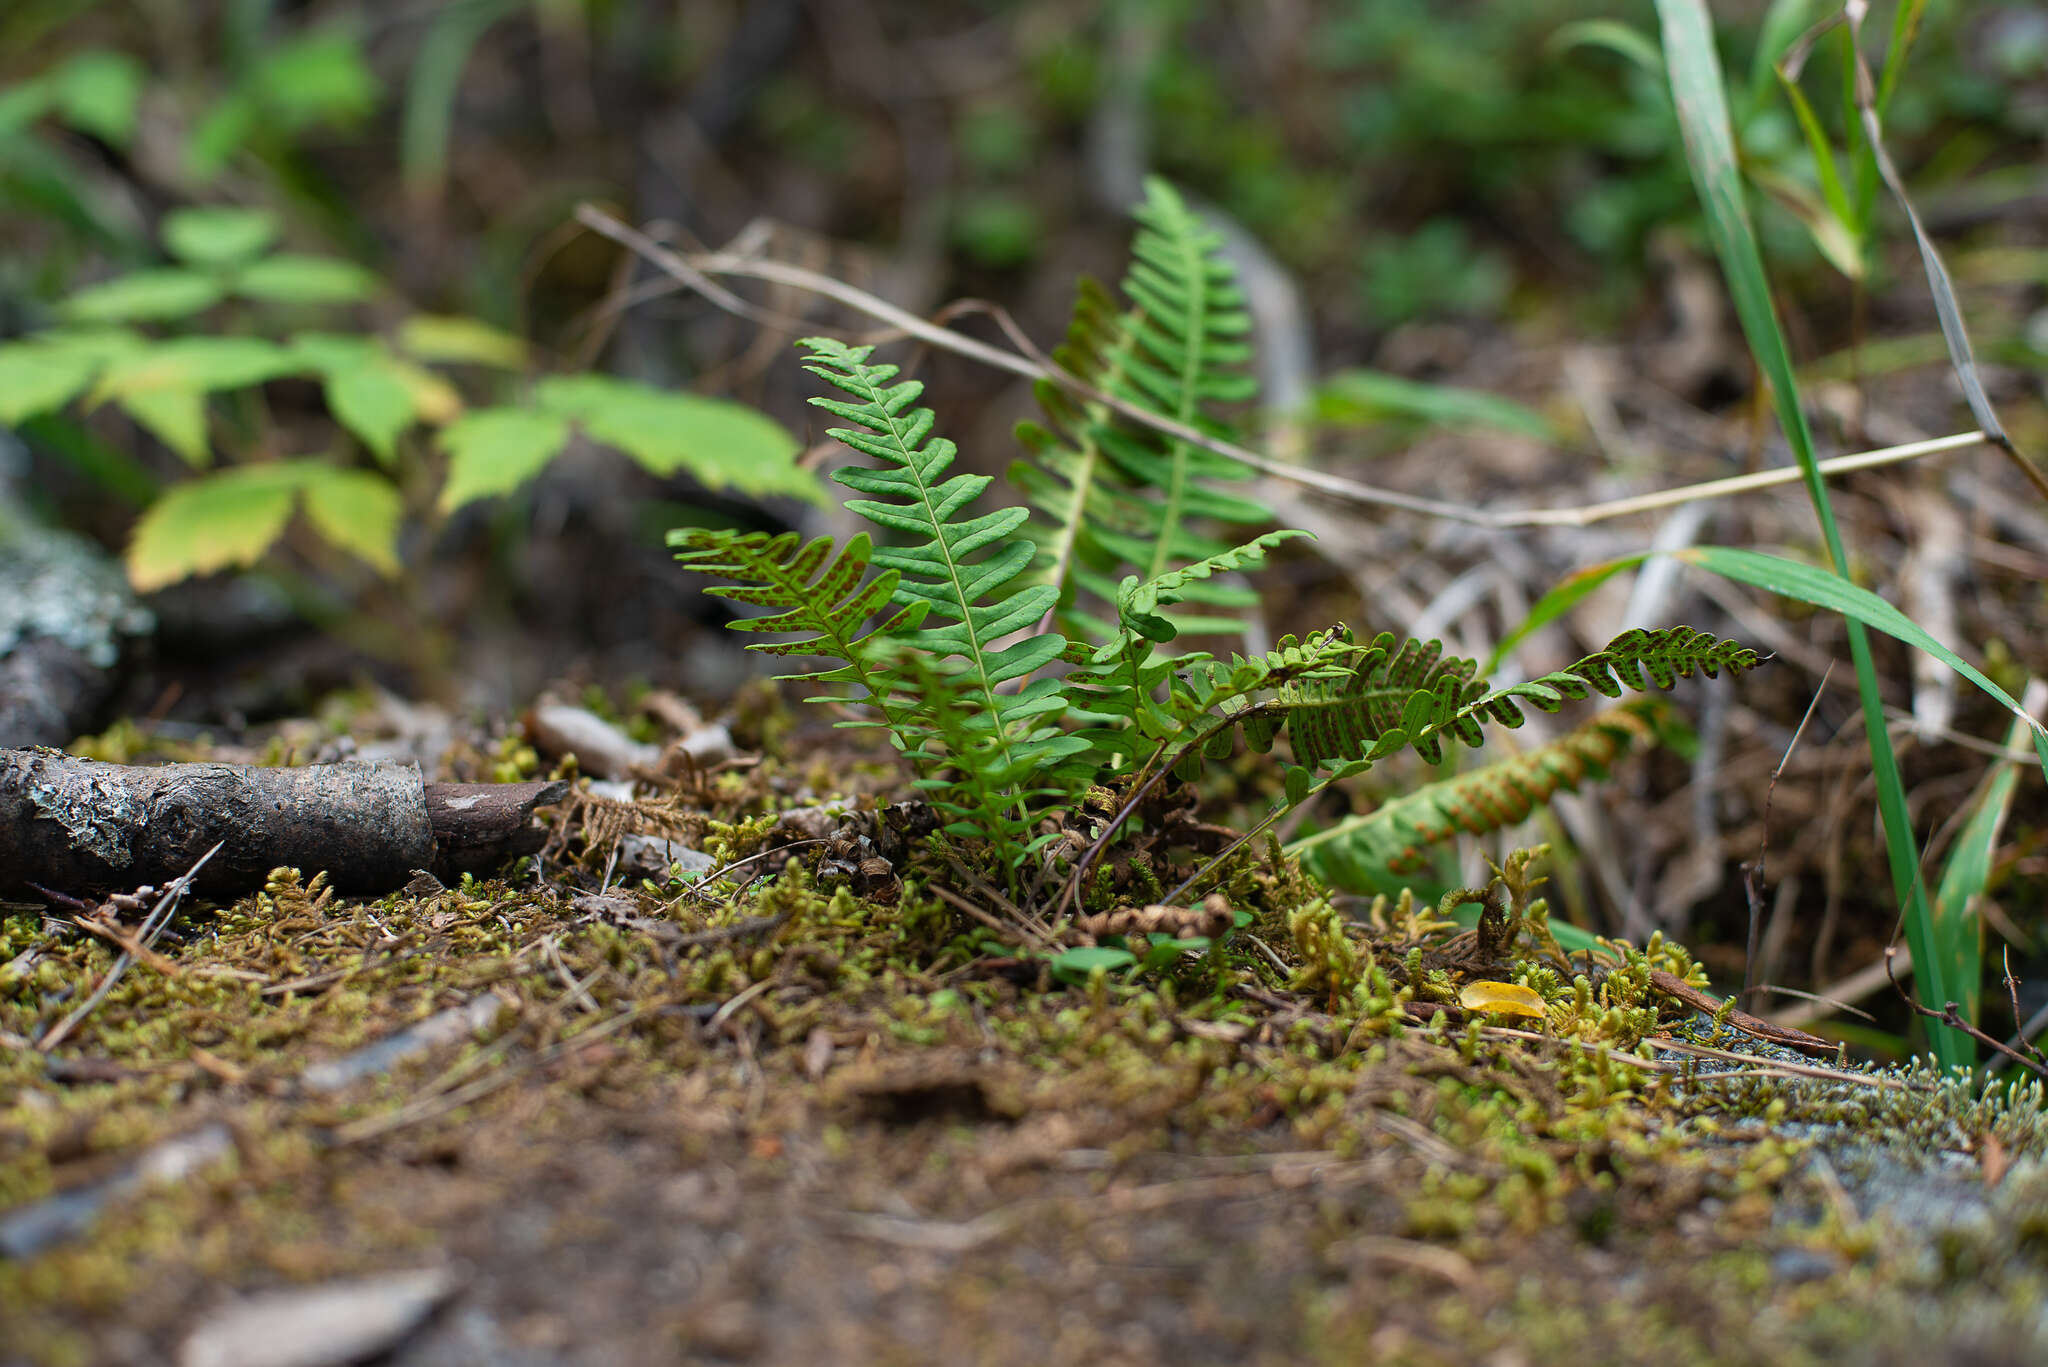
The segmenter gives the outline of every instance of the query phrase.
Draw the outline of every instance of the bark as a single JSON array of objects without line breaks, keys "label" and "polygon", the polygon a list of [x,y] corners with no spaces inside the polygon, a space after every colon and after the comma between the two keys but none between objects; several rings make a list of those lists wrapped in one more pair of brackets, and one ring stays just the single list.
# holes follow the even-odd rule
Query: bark
[{"label": "bark", "polygon": [[58,639],[34,636],[0,655],[0,746],[64,745],[91,725],[112,689],[110,671],[94,664],[85,653]]},{"label": "bark", "polygon": [[201,763],[132,767],[79,759],[51,750],[0,750],[0,892],[20,893],[33,883],[70,893],[162,884],[185,873],[217,841],[223,846],[194,881],[203,892],[234,894],[260,887],[270,869],[283,865],[328,873],[334,886],[346,892],[382,892],[402,887],[416,869],[451,876],[488,869],[506,858],[538,850],[544,833],[527,819],[534,806],[560,798],[565,784],[428,785],[410,764],[353,762],[284,769]]}]

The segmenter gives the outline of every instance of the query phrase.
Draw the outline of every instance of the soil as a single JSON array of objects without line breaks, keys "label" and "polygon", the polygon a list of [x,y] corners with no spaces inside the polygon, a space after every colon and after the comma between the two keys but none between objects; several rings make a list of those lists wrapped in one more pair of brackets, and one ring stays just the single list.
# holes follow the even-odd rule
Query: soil
[{"label": "soil", "polygon": [[[1226,886],[1253,920],[1224,946],[1139,975],[1061,981],[1005,922],[999,897],[906,859],[867,896],[815,887],[797,848],[777,877],[605,882],[603,837],[588,804],[556,809],[559,841],[510,879],[344,900],[283,871],[263,894],[188,908],[48,1058],[29,1043],[114,965],[113,946],[30,913],[0,923],[0,1362],[192,1361],[298,1361],[275,1336],[253,1357],[206,1358],[193,1337],[253,1295],[424,1267],[447,1271],[449,1292],[425,1321],[377,1345],[393,1363],[914,1362],[1153,1363],[2028,1362],[2048,1348],[2048,1140],[2037,1092],[1983,1094],[1923,1072],[1842,1070],[1759,1044],[1644,988],[1653,967],[1703,980],[1674,945],[1571,961],[1591,974],[1578,998],[1545,949],[1535,891],[1509,869],[1520,933],[1508,962],[1484,963],[1473,936],[1398,903],[1358,908],[1335,953],[1300,875],[1265,858],[1245,860]],[[639,807],[725,861],[763,853],[802,775],[772,758]],[[1450,985],[1514,974],[1546,991],[1549,1019],[1521,1038],[1465,1015]],[[444,777],[536,769],[516,739],[450,750]],[[1702,1058],[1700,1041],[1755,1055],[1747,1064]]]}]

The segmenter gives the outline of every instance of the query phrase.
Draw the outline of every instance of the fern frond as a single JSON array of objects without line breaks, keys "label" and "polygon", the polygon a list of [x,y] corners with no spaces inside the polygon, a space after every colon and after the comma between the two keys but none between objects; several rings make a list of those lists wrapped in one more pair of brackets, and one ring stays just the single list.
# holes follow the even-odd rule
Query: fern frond
[{"label": "fern frond", "polygon": [[1290,844],[1286,853],[1300,858],[1309,873],[1352,892],[1376,890],[1388,875],[1410,874],[1427,867],[1426,847],[1462,833],[1483,834],[1518,823],[1561,791],[1575,791],[1589,779],[1604,778],[1617,761],[1655,736],[1654,715],[1661,704],[1648,698],[1608,709],[1550,743],[1510,758],[1411,790],[1362,815],[1352,817]]},{"label": "fern frond", "polygon": [[975,517],[958,516],[991,482],[987,476],[964,474],[943,478],[957,451],[951,441],[933,436],[932,410],[912,407],[924,387],[916,381],[889,384],[899,372],[896,366],[866,364],[873,347],[849,347],[832,339],[812,338],[801,343],[811,352],[805,368],[851,396],[854,402],[818,397],[810,401],[857,426],[831,429],[829,435],[883,463],[879,468],[847,467],[834,472],[835,480],[871,498],[848,500],[846,507],[877,525],[904,534],[910,543],[877,550],[873,563],[900,573],[893,595],[899,603],[924,603],[941,626],[928,626],[902,638],[908,647],[963,661],[989,713],[999,724],[1012,721],[1021,694],[1000,695],[997,686],[1028,675],[1059,655],[1066,639],[1054,633],[1038,634],[998,649],[998,640],[1036,624],[1058,596],[1050,586],[1031,586],[1003,595],[1036,553],[1032,541],[1010,535],[1029,517],[1024,508],[1004,508]]},{"label": "fern frond", "polygon": [[798,534],[740,533],[725,529],[687,528],[669,532],[668,544],[677,548],[676,559],[685,569],[742,581],[736,585],[712,586],[705,591],[743,603],[782,609],[767,616],[733,619],[731,629],[748,632],[804,633],[802,640],[751,643],[749,649],[770,654],[819,656],[840,661],[836,668],[777,676],[785,680],[854,683],[864,691],[857,697],[816,696],[812,701],[867,702],[885,710],[890,692],[886,676],[877,673],[871,655],[878,642],[916,626],[928,610],[923,603],[896,605],[892,600],[901,574],[891,568],[868,580],[872,554],[871,539],[863,532],[836,551],[831,537],[818,537],[800,546]]},{"label": "fern frond", "polygon": [[[1201,448],[1119,419],[1107,404],[1082,402],[1050,383],[1036,390],[1051,427],[1023,426],[1018,432],[1036,458],[1011,472],[1039,513],[1044,551],[1034,572],[1060,594],[1062,625],[1076,634],[1105,635],[1109,624],[1090,619],[1078,605],[1080,592],[1113,604],[1118,567],[1134,567],[1142,581],[1226,551],[1226,544],[1196,530],[1199,522],[1256,523],[1270,520],[1270,510],[1215,485],[1250,478],[1249,469]],[[1123,313],[1102,287],[1084,281],[1065,345],[1054,354],[1057,362],[1098,390],[1198,429],[1225,432],[1213,409],[1252,398],[1256,386],[1244,369],[1250,320],[1230,262],[1219,253],[1220,240],[1165,182],[1153,178],[1138,209],[1133,261],[1122,287],[1131,307]],[[1213,608],[1240,609],[1254,600],[1241,588],[1212,582],[1192,588],[1185,600]],[[1214,617],[1182,617],[1184,628],[1236,633],[1238,622]]]},{"label": "fern frond", "polygon": [[1558,711],[1566,702],[1672,686],[1678,678],[1747,670],[1760,662],[1754,649],[1686,627],[1625,631],[1601,650],[1556,673],[1493,691],[1475,677],[1476,665],[1470,660],[1443,657],[1440,644],[1381,635],[1346,669],[1319,671],[1280,688],[1274,698],[1244,711],[1243,730],[1254,749],[1266,749],[1284,729],[1299,763],[1307,769],[1331,768],[1346,777],[1401,749],[1412,748],[1428,763],[1440,762],[1445,738],[1476,748],[1484,743],[1483,723],[1490,721],[1513,728],[1523,724],[1525,703],[1545,712]]}]

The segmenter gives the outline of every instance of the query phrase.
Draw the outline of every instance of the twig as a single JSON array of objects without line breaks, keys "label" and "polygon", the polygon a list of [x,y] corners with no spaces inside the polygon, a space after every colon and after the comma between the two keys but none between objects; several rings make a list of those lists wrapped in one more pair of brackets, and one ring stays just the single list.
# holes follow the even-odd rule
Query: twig
[{"label": "twig", "polygon": [[774,986],[773,978],[764,978],[735,995],[720,1006],[707,1023],[705,1033],[714,1034],[740,1007]]},{"label": "twig", "polygon": [[1651,976],[1652,986],[1659,991],[1754,1037],[1787,1047],[1838,1056],[1840,1050],[1838,1045],[1805,1032],[1769,1022],[1737,1009],[1727,1008],[1725,1018],[1721,1015],[1726,1004],[1665,971],[1655,969]]},{"label": "twig", "polygon": [[1771,811],[1776,785],[1789,763],[1803,733],[1812,718],[1831,676],[1833,665],[1831,661],[1768,782],[1757,859],[1744,870],[1744,891],[1748,906],[1749,920],[1745,959],[1744,984],[1738,999],[1745,1010],[1754,1006],[1758,975],[1762,967],[1759,961],[1762,901],[1761,889],[1765,874]]},{"label": "twig", "polygon": [[[1755,1055],[1720,1049],[1670,1037],[1652,1037],[1649,1042],[1661,1049],[1681,1054],[1775,1069],[1784,1074],[1897,1090],[1917,1090],[1904,1079],[1879,1074],[1863,1073],[1775,1059],[1762,1059]],[[1721,1074],[1698,1075],[1696,1080],[1707,1081]]]},{"label": "twig", "polygon": [[629,1025],[650,1008],[638,1004],[544,1050],[461,1087],[420,1098],[391,1112],[356,1121],[332,1131],[332,1140],[337,1146],[361,1142],[462,1106],[499,1089],[527,1073],[566,1054],[615,1033]]},{"label": "twig", "polygon": [[[1450,521],[1497,529],[1552,526],[1581,527],[1605,520],[1704,499],[1726,497],[1795,482],[1804,477],[1798,467],[1786,467],[1577,507],[1499,511],[1440,501],[1373,486],[1307,467],[1277,460],[1105,393],[1059,366],[1032,344],[1024,354],[1005,350],[931,322],[831,276],[780,261],[732,252],[679,254],[587,202],[576,207],[576,218],[599,234],[625,246],[728,311],[751,318],[754,308],[709,278],[720,275],[759,279],[816,293],[886,323],[923,343],[1029,379],[1047,381],[1174,439],[1350,503],[1393,508]],[[1976,445],[1988,439],[1979,430],[1834,458],[1817,465],[1822,475],[1835,475]],[[1024,342],[1023,333],[1004,327],[1013,343]]]},{"label": "twig", "polygon": [[[36,1042],[36,1047],[46,1054],[55,1049],[104,999],[137,956],[125,949],[91,995],[60,1023]],[[138,948],[146,952],[167,922],[171,910],[189,887],[192,880],[226,842],[217,842],[182,875],[171,881],[135,937]]]},{"label": "twig", "polygon": [[[1938,1012],[1914,999],[1893,976],[1891,983],[1902,999],[1918,1014],[1961,1030],[1978,1042],[2005,1056],[2041,1078],[2048,1079],[2048,1067],[1989,1035],[1961,1016],[1958,1002],[1945,1002],[1942,1010]],[[1885,959],[1888,975],[1895,948],[1887,948]]]},{"label": "twig", "polygon": [[1027,941],[1042,949],[1050,947],[1050,941],[1027,925],[1020,923],[1006,923],[942,884],[931,884],[929,890],[951,905],[971,916],[999,934],[1008,936],[1021,932]]},{"label": "twig", "polygon": [[689,895],[701,895],[702,889],[737,868],[775,853],[809,845],[830,843],[826,838],[805,838],[766,848],[700,875],[685,888]]}]

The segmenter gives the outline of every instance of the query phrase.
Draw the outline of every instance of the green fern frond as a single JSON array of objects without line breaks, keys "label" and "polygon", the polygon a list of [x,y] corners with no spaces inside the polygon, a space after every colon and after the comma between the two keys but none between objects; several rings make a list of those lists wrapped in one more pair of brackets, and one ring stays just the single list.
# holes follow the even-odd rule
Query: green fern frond
[{"label": "green fern frond", "polygon": [[[1076,634],[1105,635],[1109,628],[1077,607],[1080,592],[1113,604],[1118,567],[1134,567],[1143,581],[1226,551],[1227,544],[1196,530],[1203,521],[1246,524],[1270,520],[1270,510],[1216,485],[1250,478],[1248,468],[1192,444],[1125,422],[1105,404],[1084,402],[1046,382],[1036,390],[1051,429],[1026,424],[1018,433],[1037,458],[1012,473],[1040,514],[1044,550],[1035,574],[1061,594],[1061,624]],[[1198,429],[1225,433],[1213,409],[1252,398],[1256,385],[1244,370],[1250,321],[1230,262],[1219,253],[1220,240],[1164,181],[1148,180],[1124,291],[1132,307],[1123,313],[1101,286],[1084,281],[1065,345],[1054,354],[1057,362],[1098,390]],[[1214,609],[1240,609],[1255,600],[1241,588],[1212,582],[1192,588],[1185,601]],[[1236,634],[1240,623],[1212,615],[1182,617],[1183,628]]]},{"label": "green fern frond", "polygon": [[914,405],[923,385],[895,381],[897,366],[868,364],[872,347],[849,347],[830,339],[809,339],[807,368],[851,398],[811,400],[853,425],[829,434],[881,464],[835,470],[834,479],[868,498],[847,500],[849,510],[906,538],[903,544],[875,550],[872,563],[897,575],[891,599],[927,615],[927,624],[890,634],[894,657],[876,666],[888,670],[890,724],[940,806],[994,841],[1014,872],[1021,850],[1011,836],[1085,780],[1084,773],[1061,773],[1050,791],[1031,786],[1089,744],[1058,726],[1068,706],[1058,679],[1029,677],[1060,656],[1068,642],[1056,632],[1031,632],[1056,602],[1057,590],[1047,585],[1015,585],[1036,554],[1032,541],[1012,535],[1029,515],[1014,507],[969,517],[965,512],[991,481],[986,475],[946,474],[955,456],[954,444],[933,434],[933,413]]},{"label": "green fern frond", "polygon": [[1283,721],[1297,762],[1312,769],[1329,767],[1366,756],[1383,737],[1397,730],[1416,740],[1426,760],[1435,761],[1425,729],[1486,694],[1485,686],[1476,680],[1477,665],[1473,660],[1444,656],[1441,642],[1401,639],[1386,631],[1362,651],[1345,676],[1308,678],[1284,687],[1262,717],[1247,729],[1254,748],[1267,749]]},{"label": "green fern frond", "polygon": [[1380,886],[1386,876],[1411,874],[1427,867],[1426,848],[1460,833],[1483,834],[1518,823],[1561,791],[1575,791],[1589,779],[1604,778],[1617,761],[1655,736],[1654,714],[1662,704],[1646,698],[1603,711],[1560,738],[1528,752],[1409,791],[1362,815],[1354,816],[1287,846],[1311,874],[1350,891],[1368,891]]},{"label": "green fern frond", "polygon": [[1523,723],[1522,703],[1553,713],[1569,701],[1673,686],[1677,678],[1745,671],[1760,662],[1754,649],[1683,626],[1651,631],[1632,629],[1564,670],[1491,692],[1475,677],[1476,665],[1471,660],[1442,657],[1440,643],[1399,640],[1385,632],[1359,654],[1354,664],[1335,674],[1326,669],[1282,687],[1274,698],[1244,711],[1243,730],[1254,749],[1266,750],[1284,729],[1299,763],[1307,769],[1333,768],[1338,778],[1357,773],[1402,748],[1413,748],[1427,763],[1441,762],[1445,738],[1476,748],[1484,743],[1483,723],[1490,721],[1513,728]]},{"label": "green fern frond", "polygon": [[1035,625],[1056,600],[1057,591],[1041,584],[1003,595],[1036,554],[1033,542],[1012,535],[1029,516],[1024,508],[1004,508],[974,517],[959,516],[991,482],[987,476],[964,474],[943,478],[957,451],[950,440],[933,436],[932,410],[912,406],[924,387],[916,381],[889,384],[899,372],[896,366],[866,364],[873,347],[849,347],[832,339],[812,338],[801,343],[811,352],[805,368],[851,396],[854,402],[818,397],[810,401],[857,426],[831,429],[828,435],[882,463],[879,468],[849,467],[834,471],[835,480],[870,498],[847,500],[848,509],[909,539],[909,544],[878,549],[873,563],[899,573],[893,597],[902,604],[923,603],[942,625],[925,627],[901,638],[906,647],[962,662],[995,730],[1059,707],[1057,698],[1042,694],[1027,709],[1025,692],[1001,694],[998,686],[1029,675],[1059,655],[1067,642],[1057,633],[1041,633],[999,648],[1000,639]]},{"label": "green fern frond", "polygon": [[724,529],[689,528],[670,531],[667,543],[677,548],[676,559],[685,569],[742,581],[736,585],[713,586],[705,591],[739,602],[782,610],[765,616],[732,619],[731,629],[747,632],[803,633],[802,640],[750,643],[749,649],[769,654],[819,656],[841,662],[827,670],[776,676],[785,680],[854,683],[863,691],[854,697],[815,696],[812,701],[867,702],[888,713],[891,691],[888,674],[878,672],[873,649],[892,636],[916,626],[928,610],[923,603],[897,605],[892,601],[901,573],[891,568],[868,580],[873,548],[867,533],[858,534],[836,553],[831,537],[818,537],[800,547],[798,534],[741,533]]}]

